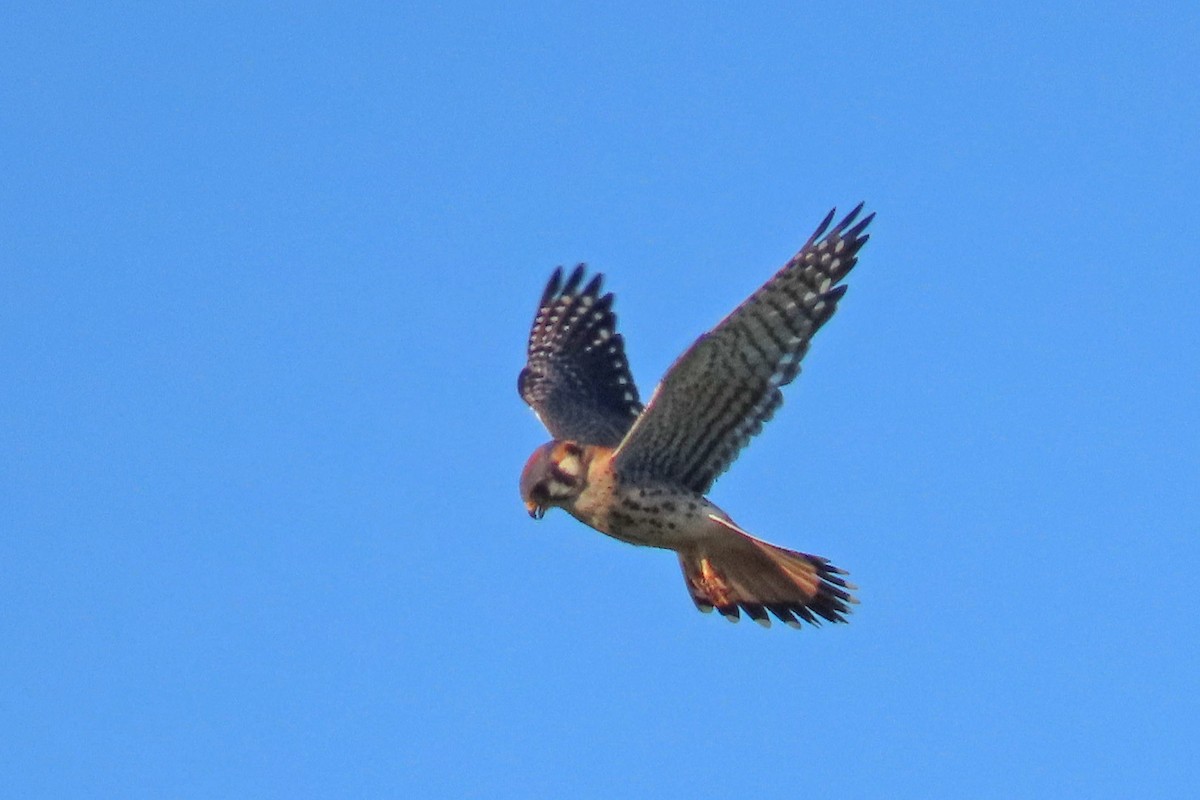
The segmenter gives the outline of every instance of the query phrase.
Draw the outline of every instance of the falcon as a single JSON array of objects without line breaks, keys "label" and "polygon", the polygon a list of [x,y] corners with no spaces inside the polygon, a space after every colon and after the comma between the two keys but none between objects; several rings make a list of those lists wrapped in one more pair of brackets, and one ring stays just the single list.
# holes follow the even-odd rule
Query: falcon
[{"label": "falcon", "polygon": [[554,438],[534,451],[521,473],[520,492],[529,515],[539,520],[549,508],[560,507],[591,528],[627,543],[676,551],[691,598],[702,612],[717,611],[735,623],[742,613],[769,628],[772,616],[790,626],[846,622],[855,589],[827,559],[770,544],[749,534],[704,495],[782,403],[781,388],[794,380],[813,335],[831,317],[846,289],[840,282],[854,266],[874,213],[860,218],[862,203],[830,229],[836,211],[831,211],[795,256],[713,329],[699,337],[670,367],[644,408],[626,360],[623,337],[617,332],[612,293],[601,294],[602,274],[586,279],[585,265],[579,265],[565,278],[561,267],[554,271],[541,297],[530,334],[526,365],[518,376],[518,390]]}]

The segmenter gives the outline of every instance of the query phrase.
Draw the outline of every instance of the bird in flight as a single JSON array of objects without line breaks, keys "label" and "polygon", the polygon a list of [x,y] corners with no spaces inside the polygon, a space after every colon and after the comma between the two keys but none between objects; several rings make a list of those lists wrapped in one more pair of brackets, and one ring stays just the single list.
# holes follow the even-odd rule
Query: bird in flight
[{"label": "bird in flight", "polygon": [[846,621],[854,587],[828,559],[768,544],[745,531],[704,495],[782,403],[781,388],[794,380],[814,333],[831,317],[847,287],[839,284],[855,264],[874,213],[860,218],[862,203],[832,228],[833,210],[788,263],[714,328],[695,341],[671,366],[645,406],[641,404],[616,327],[612,293],[601,294],[602,275],[596,274],[585,283],[585,265],[579,265],[564,279],[562,268],[555,269],[541,297],[530,334],[526,366],[519,373],[518,390],[554,438],[534,451],[520,475],[520,493],[530,516],[539,520],[548,508],[559,507],[592,528],[627,543],[676,551],[692,601],[703,612],[717,611],[735,623],[742,613],[769,628],[771,615],[790,626]]}]

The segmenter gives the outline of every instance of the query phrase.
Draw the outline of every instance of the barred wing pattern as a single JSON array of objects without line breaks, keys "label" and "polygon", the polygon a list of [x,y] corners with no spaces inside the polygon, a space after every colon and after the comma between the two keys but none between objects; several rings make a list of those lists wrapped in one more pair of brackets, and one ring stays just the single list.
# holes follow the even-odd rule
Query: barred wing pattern
[{"label": "barred wing pattern", "polygon": [[613,294],[599,295],[603,277],[598,273],[581,289],[586,267],[580,263],[563,283],[562,267],[556,269],[545,288],[530,333],[527,364],[518,377],[518,392],[536,413],[555,439],[613,447],[621,441],[643,408],[624,353],[623,337],[616,332],[616,317],[612,310]]},{"label": "barred wing pattern", "polygon": [[613,464],[619,477],[635,481],[669,481],[704,494],[782,403],[781,387],[794,380],[813,334],[829,319],[846,287],[837,285],[855,265],[858,251],[869,237],[862,233],[875,215],[871,213],[854,224],[863,208],[862,203],[826,234],[835,212],[831,211],[800,251],[778,273],[680,357],[665,375],[648,405],[620,445]]}]

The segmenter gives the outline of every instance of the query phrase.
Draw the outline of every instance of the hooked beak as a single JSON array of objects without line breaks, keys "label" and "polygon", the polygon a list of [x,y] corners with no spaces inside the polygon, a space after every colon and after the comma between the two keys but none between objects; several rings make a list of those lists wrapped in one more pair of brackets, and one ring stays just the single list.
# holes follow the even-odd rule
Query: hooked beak
[{"label": "hooked beak", "polygon": [[525,505],[530,516],[535,520],[539,520],[545,515],[545,508],[531,501],[526,501]]}]

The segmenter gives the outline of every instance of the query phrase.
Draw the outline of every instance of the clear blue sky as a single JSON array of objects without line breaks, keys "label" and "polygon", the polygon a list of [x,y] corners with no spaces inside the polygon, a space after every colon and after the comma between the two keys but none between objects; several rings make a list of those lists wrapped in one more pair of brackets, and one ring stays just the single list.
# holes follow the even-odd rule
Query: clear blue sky
[{"label": "clear blue sky", "polygon": [[[892,797],[1185,797],[1196,791],[1200,660],[1195,584],[1200,562],[1200,232],[1200,14],[1195,3],[924,4],[904,7],[807,3],[494,3],[406,10],[394,4],[26,4],[0,18],[0,718],[0,783],[9,797]],[[879,214],[838,316],[820,333],[781,412],[716,487],[713,498],[763,538],[827,556],[850,570],[863,599],[849,626],[770,631],[695,613],[671,554],[625,547],[555,513],[535,524],[520,506],[516,478],[527,454],[547,436],[514,392],[534,303],[552,267],[584,260],[606,273],[644,394],[676,355],[776,270],[830,208],[862,201]]]}]

